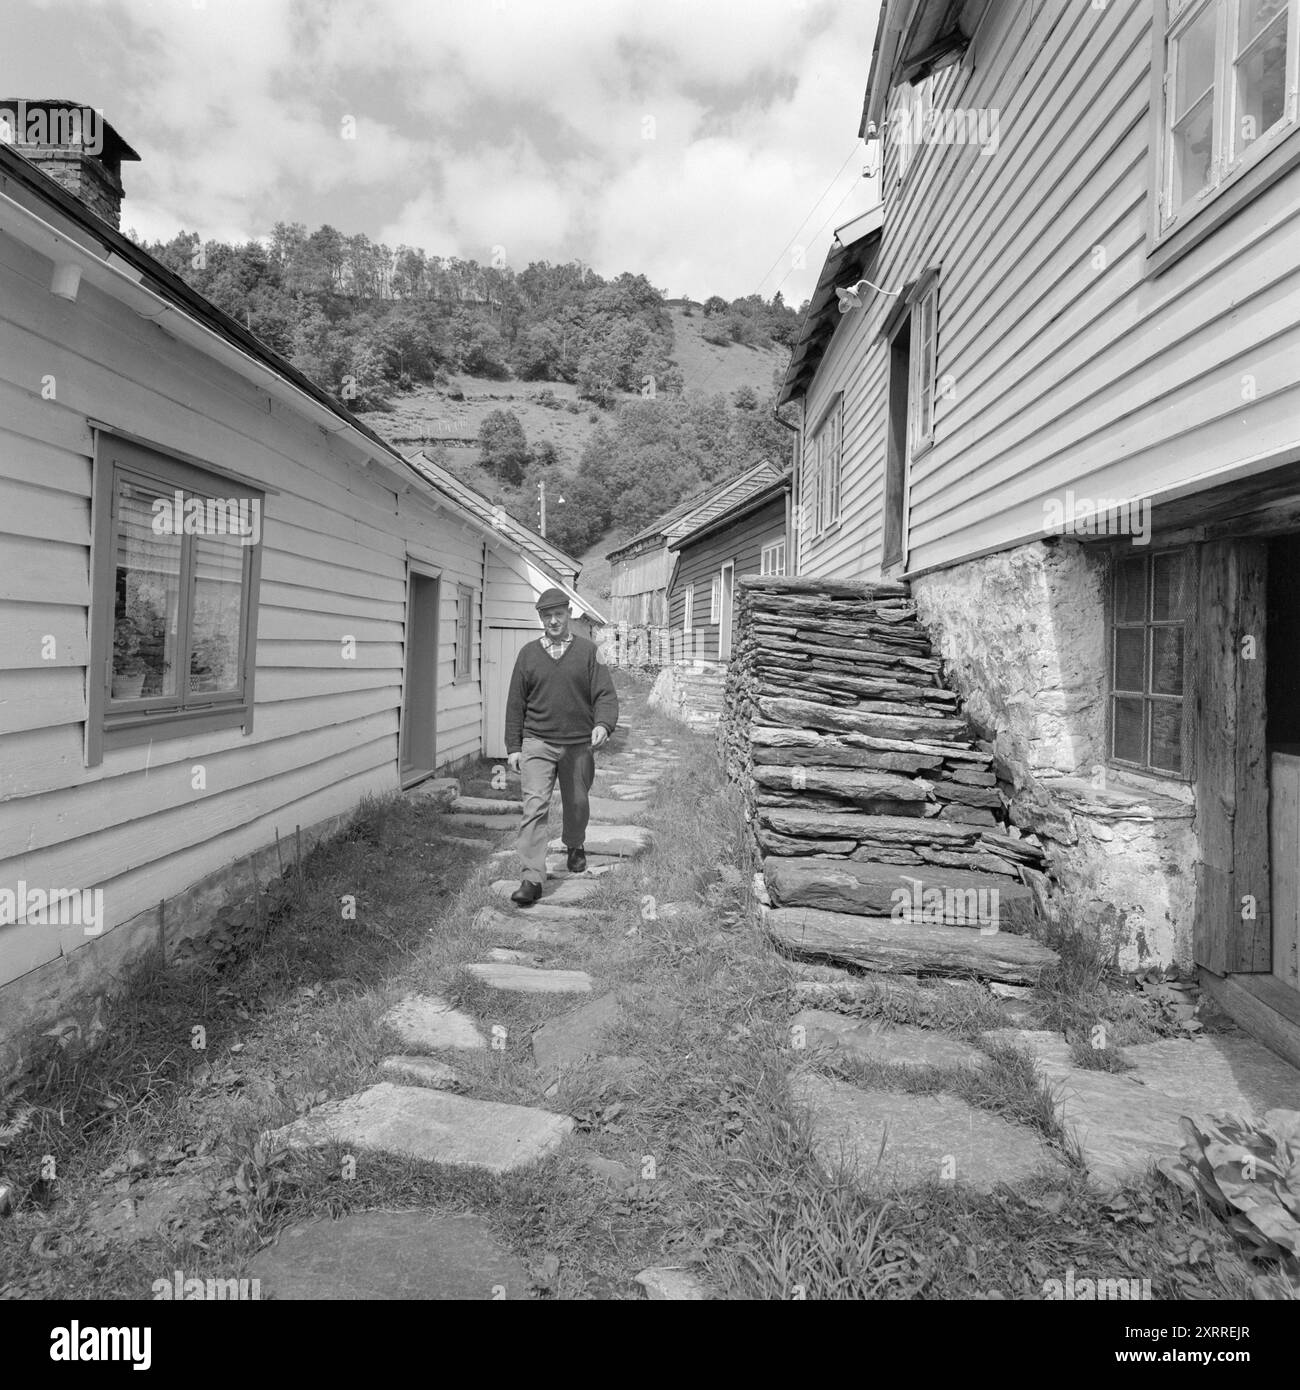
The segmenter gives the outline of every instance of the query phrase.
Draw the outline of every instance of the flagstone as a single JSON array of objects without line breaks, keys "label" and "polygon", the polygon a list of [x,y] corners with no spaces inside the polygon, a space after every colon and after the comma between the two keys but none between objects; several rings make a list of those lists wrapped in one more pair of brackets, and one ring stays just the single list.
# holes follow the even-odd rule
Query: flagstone
[{"label": "flagstone", "polygon": [[635,1277],[645,1290],[647,1301],[707,1301],[708,1289],[697,1277],[684,1268],[660,1266],[645,1269]]},{"label": "flagstone", "polygon": [[1175,1100],[1191,1118],[1227,1113],[1257,1118],[1273,1108],[1300,1110],[1300,1071],[1249,1036],[1206,1036],[1193,1039],[1171,1039],[1123,1048],[1124,1054],[1134,1069],[1126,1075]]},{"label": "flagstone", "polygon": [[405,1084],[425,1086],[436,1089],[451,1089],[460,1084],[461,1077],[453,1068],[446,1064],[429,1057],[414,1055],[387,1056],[380,1064],[381,1071],[394,1080]]},{"label": "flagstone", "polygon": [[988,1056],[972,1045],[938,1031],[907,1025],[891,1025],[824,1010],[803,1010],[790,1021],[792,1045],[798,1047],[794,1030],[802,1029],[803,1044],[807,1049],[826,1048],[842,1051],[862,1061],[905,1067],[933,1066],[985,1068],[991,1063]]},{"label": "flagstone", "polygon": [[[586,834],[586,848],[589,853],[616,855],[635,856],[650,845],[652,837],[649,831],[636,825],[589,824]],[[563,840],[557,838],[548,845],[548,851],[558,853],[564,850]]]},{"label": "flagstone", "polygon": [[322,1105],[266,1137],[272,1147],[311,1148],[332,1143],[399,1154],[432,1162],[506,1172],[534,1162],[556,1149],[576,1123],[571,1117],[529,1107],[471,1099],[435,1090],[381,1082],[358,1094]]},{"label": "flagstone", "polygon": [[600,1054],[605,1033],[621,1016],[621,1003],[613,991],[605,994],[558,1018],[548,1021],[532,1035],[532,1049],[535,1064],[544,1071],[556,1071]]},{"label": "flagstone", "polygon": [[814,1151],[828,1170],[843,1162],[864,1184],[908,1186],[932,1180],[957,1180],[982,1193],[1001,1183],[1013,1185],[1061,1165],[1033,1131],[976,1108],[951,1095],[912,1095],[898,1092],[860,1089],[845,1082],[807,1073],[791,1077],[792,1096],[812,1112]]},{"label": "flagstone", "polygon": [[273,1245],[259,1252],[250,1263],[249,1276],[259,1279],[262,1296],[283,1300],[409,1301],[522,1300],[530,1298],[530,1281],[524,1265],[495,1238],[484,1221],[473,1215],[443,1215],[424,1210],[362,1212],[334,1220],[322,1218],[284,1228]]},{"label": "flagstone", "polygon": [[465,965],[464,969],[490,987],[507,991],[529,993],[589,993],[592,988],[592,979],[586,972],[577,970],[544,970],[522,965],[491,962]]},{"label": "flagstone", "polygon": [[[557,880],[553,890],[548,888],[543,899],[522,911],[538,915],[538,908],[547,903],[563,906],[578,904],[593,896],[599,889],[598,880],[585,876],[572,876],[565,879]],[[502,879],[492,883],[490,891],[500,898],[508,899],[519,888],[519,880]]]},{"label": "flagstone", "polygon": [[422,1047],[430,1050],[447,1049],[474,1049],[486,1047],[486,1040],[471,1018],[455,1009],[440,996],[412,994],[404,997],[384,1015],[382,1020],[408,1047]]}]

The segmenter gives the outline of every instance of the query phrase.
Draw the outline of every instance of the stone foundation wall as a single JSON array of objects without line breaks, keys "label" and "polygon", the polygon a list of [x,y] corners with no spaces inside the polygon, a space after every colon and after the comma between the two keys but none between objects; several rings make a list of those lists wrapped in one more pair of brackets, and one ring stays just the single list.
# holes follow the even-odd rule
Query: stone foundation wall
[{"label": "stone foundation wall", "polygon": [[993,742],[999,774],[1013,789],[1009,814],[1016,825],[1041,837],[1052,876],[1035,882],[1046,914],[1099,937],[1120,969],[1191,962],[1196,850],[1193,794],[1186,784],[1125,774],[1106,767],[1106,562],[1102,552],[1067,539],[1053,544],[1035,543],[918,578],[910,584],[918,614],[943,662],[948,685],[962,696],[965,715]]},{"label": "stone foundation wall", "polygon": [[666,666],[660,670],[649,695],[649,704],[674,719],[693,727],[707,729],[715,728],[721,716],[726,667],[718,664],[696,667],[677,665]]}]

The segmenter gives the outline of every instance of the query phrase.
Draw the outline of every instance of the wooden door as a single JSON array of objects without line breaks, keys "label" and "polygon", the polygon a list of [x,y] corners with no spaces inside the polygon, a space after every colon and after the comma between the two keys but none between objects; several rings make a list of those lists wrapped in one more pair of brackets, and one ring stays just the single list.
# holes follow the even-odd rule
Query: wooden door
[{"label": "wooden door", "polygon": [[436,575],[412,568],[408,574],[408,591],[406,612],[404,693],[400,724],[399,749],[400,779],[404,788],[432,774],[436,767],[436,734],[440,583]]},{"label": "wooden door", "polygon": [[1267,543],[1260,540],[1224,540],[1205,543],[1200,550],[1195,633],[1197,681],[1196,710],[1197,891],[1194,936],[1195,961],[1218,975],[1269,972],[1271,955],[1268,758],[1266,747],[1266,667],[1265,654]]},{"label": "wooden door", "polygon": [[1300,990],[1300,747],[1291,744],[1286,751],[1280,748],[1270,748],[1270,847],[1271,869],[1272,974],[1291,989]]},{"label": "wooden door", "polygon": [[510,682],[518,652],[529,642],[541,636],[538,629],[491,627],[487,630],[485,648],[483,749],[485,757],[502,759],[506,756],[505,737],[505,716]]}]

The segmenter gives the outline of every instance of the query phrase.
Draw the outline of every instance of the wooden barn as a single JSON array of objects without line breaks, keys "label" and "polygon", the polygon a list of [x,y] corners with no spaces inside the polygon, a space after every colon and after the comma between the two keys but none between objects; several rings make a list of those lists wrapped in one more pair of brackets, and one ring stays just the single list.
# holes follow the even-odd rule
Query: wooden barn
[{"label": "wooden barn", "polygon": [[0,143],[0,1018],[0,1071],[16,1062],[22,1038],[67,1014],[75,1027],[93,1027],[78,1003],[102,993],[141,957],[190,933],[228,893],[274,875],[276,838],[291,846],[337,824],[368,793],[393,792],[481,754],[498,678],[484,646],[486,617],[512,610],[534,550],[380,440],[313,384],[118,232],[120,169],[132,150],[106,123],[97,139],[48,146]]},{"label": "wooden barn", "polygon": [[777,480],[783,469],[764,460],[721,483],[715,484],[681,503],[607,556],[611,565],[610,623],[620,632],[620,642],[633,652],[644,650],[655,655],[666,642],[669,634],[668,591],[675,558],[668,547],[676,540]]},{"label": "wooden barn", "polygon": [[1048,850],[1057,913],[1097,934],[1119,965],[1194,964],[1214,997],[1268,1042],[1300,1059],[1300,736],[1295,697],[1300,681],[1300,281],[1300,0],[1250,6],[1231,0],[1159,0],[1103,5],[997,0],[888,0],[882,7],[859,134],[881,142],[882,213],[840,235],[800,335],[782,397],[803,406],[792,565],[800,576],[905,578],[968,711],[987,731],[1016,790],[1011,812]]},{"label": "wooden barn", "polygon": [[785,575],[789,524],[791,477],[787,474],[767,484],[759,491],[671,542],[668,549],[675,559],[668,587],[667,614],[676,650],[679,633],[681,660],[723,665],[730,658],[737,579],[749,575]]}]

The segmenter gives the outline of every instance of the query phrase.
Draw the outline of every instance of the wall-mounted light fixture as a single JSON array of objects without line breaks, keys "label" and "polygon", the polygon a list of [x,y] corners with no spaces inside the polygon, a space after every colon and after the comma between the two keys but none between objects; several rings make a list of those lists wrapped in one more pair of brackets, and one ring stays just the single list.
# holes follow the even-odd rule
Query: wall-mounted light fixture
[{"label": "wall-mounted light fixture", "polygon": [[50,289],[52,294],[72,302],[77,300],[81,276],[81,268],[72,262],[55,263]]}]

